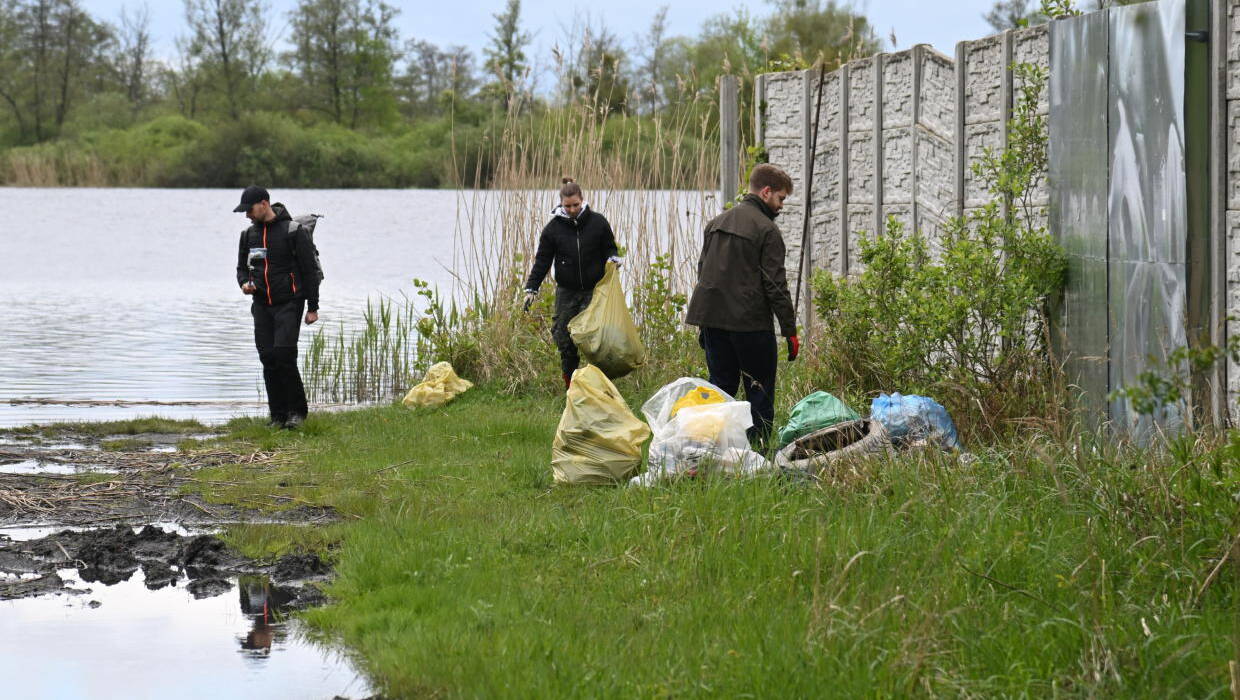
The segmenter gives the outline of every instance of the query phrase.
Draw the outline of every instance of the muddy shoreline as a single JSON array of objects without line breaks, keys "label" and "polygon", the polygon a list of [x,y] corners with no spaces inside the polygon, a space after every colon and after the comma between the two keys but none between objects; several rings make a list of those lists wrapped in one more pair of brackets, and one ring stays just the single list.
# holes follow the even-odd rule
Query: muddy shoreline
[{"label": "muddy shoreline", "polygon": [[274,597],[281,598],[283,609],[294,610],[321,604],[326,600],[319,586],[331,579],[331,567],[314,554],[289,554],[267,564],[244,557],[211,534],[184,535],[148,525],[137,530],[129,526],[87,530],[65,530],[36,539],[16,541],[0,535],[0,601],[52,594],[89,595],[90,589],[70,588],[58,572],[73,568],[83,583],[108,586],[128,580],[141,570],[146,589],[157,590],[168,586],[183,585],[196,598],[212,597],[233,590],[231,579],[246,576],[260,576],[269,578]]},{"label": "muddy shoreline", "polygon": [[[279,503],[262,511],[225,504],[212,504],[190,490],[197,469],[236,463],[259,470],[277,464],[289,455],[258,451],[244,453],[232,448],[200,440],[208,435],[149,433],[106,435],[60,431],[53,433],[12,431],[0,433],[0,527],[47,525],[81,527],[122,524],[143,525],[154,522],[173,522],[196,526],[230,523],[321,523],[336,520],[334,511],[309,504]],[[112,450],[105,447],[116,444],[141,445],[143,449]],[[189,439],[190,445],[185,451],[177,448]]]},{"label": "muddy shoreline", "polygon": [[[332,510],[307,504],[261,511],[228,504],[209,503],[191,489],[197,469],[238,463],[260,469],[279,463],[286,455],[257,451],[244,454],[231,447],[199,442],[206,435],[194,435],[189,450],[176,449],[190,437],[182,433],[94,434],[85,432],[24,430],[0,432],[0,528],[57,528],[56,533],[21,542],[0,534],[0,600],[81,592],[66,584],[58,572],[74,568],[82,582],[111,585],[142,572],[146,586],[153,590],[182,582],[195,597],[218,595],[233,587],[227,580],[242,576],[267,576],[294,609],[324,602],[316,584],[329,580],[331,569],[315,555],[287,555],[269,563],[243,558],[212,534],[183,535],[150,525],[161,522],[199,531],[231,524],[321,524],[338,519]],[[108,450],[109,440],[142,445],[141,450]]]}]

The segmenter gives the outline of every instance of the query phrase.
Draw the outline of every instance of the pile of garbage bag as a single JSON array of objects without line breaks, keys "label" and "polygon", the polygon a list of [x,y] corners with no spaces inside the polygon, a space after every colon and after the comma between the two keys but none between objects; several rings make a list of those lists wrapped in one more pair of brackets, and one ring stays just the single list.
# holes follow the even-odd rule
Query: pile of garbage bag
[{"label": "pile of garbage bag", "polygon": [[685,377],[675,380],[662,388],[643,405],[642,412],[652,429],[653,437],[648,454],[648,468],[645,473],[631,480],[631,484],[649,486],[663,479],[680,476],[695,476],[705,471],[733,474],[753,474],[768,467],[767,460],[749,448],[747,430],[753,425],[749,403],[736,400],[714,385],[702,379]]},{"label": "pile of garbage bag", "polygon": [[[647,422],[643,422],[634,415],[603,369],[591,364],[575,371],[552,449],[552,465],[555,482],[570,484],[629,484],[650,486],[669,478],[707,474],[754,475],[773,469],[814,478],[834,463],[846,459],[884,454],[896,448],[932,446],[947,450],[959,449],[958,433],[946,409],[929,397],[884,393],[872,401],[870,417],[863,418],[836,397],[817,391],[799,402],[779,436],[781,446],[772,464],[750,448],[747,432],[753,425],[749,402],[738,401],[718,387],[700,378],[684,377],[663,386],[640,409]],[[643,444],[651,436],[646,471],[640,474]]]},{"label": "pile of garbage bag", "polygon": [[798,404],[794,409],[788,425],[780,431],[781,447],[775,458],[775,467],[815,475],[839,460],[867,455],[879,455],[895,448],[936,447],[945,450],[954,450],[960,447],[957,431],[946,409],[931,398],[916,395],[882,394],[872,401],[870,417],[863,419],[839,400],[824,392],[815,392]]}]

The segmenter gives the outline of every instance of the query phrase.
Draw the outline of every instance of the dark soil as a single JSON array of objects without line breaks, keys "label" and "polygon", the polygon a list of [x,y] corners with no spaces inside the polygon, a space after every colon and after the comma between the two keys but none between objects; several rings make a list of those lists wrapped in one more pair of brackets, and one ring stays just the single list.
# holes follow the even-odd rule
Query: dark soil
[{"label": "dark soil", "polygon": [[[109,585],[128,580],[141,569],[146,587],[153,590],[185,582],[187,590],[198,599],[224,594],[233,588],[232,579],[243,576],[269,577],[285,609],[297,609],[323,603],[324,597],[315,584],[326,582],[331,576],[331,567],[315,555],[291,554],[270,562],[253,561],[232,550],[213,535],[180,536],[149,525],[136,532],[129,525],[83,531],[67,530],[38,539],[19,542],[0,536],[0,600],[73,592],[56,573],[58,569],[75,568],[84,582]],[[16,577],[38,573],[40,578]]]}]

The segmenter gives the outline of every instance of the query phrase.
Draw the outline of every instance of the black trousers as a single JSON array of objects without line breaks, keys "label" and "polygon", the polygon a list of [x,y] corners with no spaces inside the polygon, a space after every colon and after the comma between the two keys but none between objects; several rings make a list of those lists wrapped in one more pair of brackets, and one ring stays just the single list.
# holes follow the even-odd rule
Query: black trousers
[{"label": "black trousers", "polygon": [[748,432],[749,439],[765,442],[770,434],[774,417],[774,400],[778,353],[774,331],[738,332],[702,327],[702,339],[709,371],[709,381],[736,398],[739,388],[744,388],[745,399],[750,402],[754,426]]},{"label": "black trousers", "polygon": [[263,367],[263,376],[268,398],[271,420],[282,423],[292,417],[306,418],[308,410],[304,387],[297,364],[297,347],[305,300],[295,300],[273,306],[267,306],[256,300],[252,304],[251,310],[254,321],[255,344]]},{"label": "black trousers", "polygon": [[556,287],[555,314],[552,330],[552,335],[560,354],[562,372],[569,375],[578,368],[580,360],[578,351],[568,330],[569,321],[586,309],[592,298],[593,290],[582,291]]}]

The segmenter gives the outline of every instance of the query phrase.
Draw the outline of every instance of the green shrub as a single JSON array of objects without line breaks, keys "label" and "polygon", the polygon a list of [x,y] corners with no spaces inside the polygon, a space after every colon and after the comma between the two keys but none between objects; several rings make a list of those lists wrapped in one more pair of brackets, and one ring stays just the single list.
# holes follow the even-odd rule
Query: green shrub
[{"label": "green shrub", "polygon": [[1001,153],[987,152],[973,172],[988,181],[993,200],[981,210],[946,224],[935,241],[936,252],[922,232],[908,231],[892,217],[883,236],[859,236],[861,274],[844,279],[820,272],[813,280],[816,309],[823,321],[816,369],[826,385],[848,392],[870,394],[880,391],[928,394],[945,403],[965,432],[992,437],[1007,435],[1032,419],[1059,421],[1063,407],[1063,381],[1049,349],[1049,305],[1063,289],[1067,266],[1065,253],[1039,223],[1030,199],[1046,169],[1046,120],[1037,110],[1039,96],[1046,84],[1046,71],[1029,66],[1016,66],[1023,85],[1009,130],[1009,147]]}]

